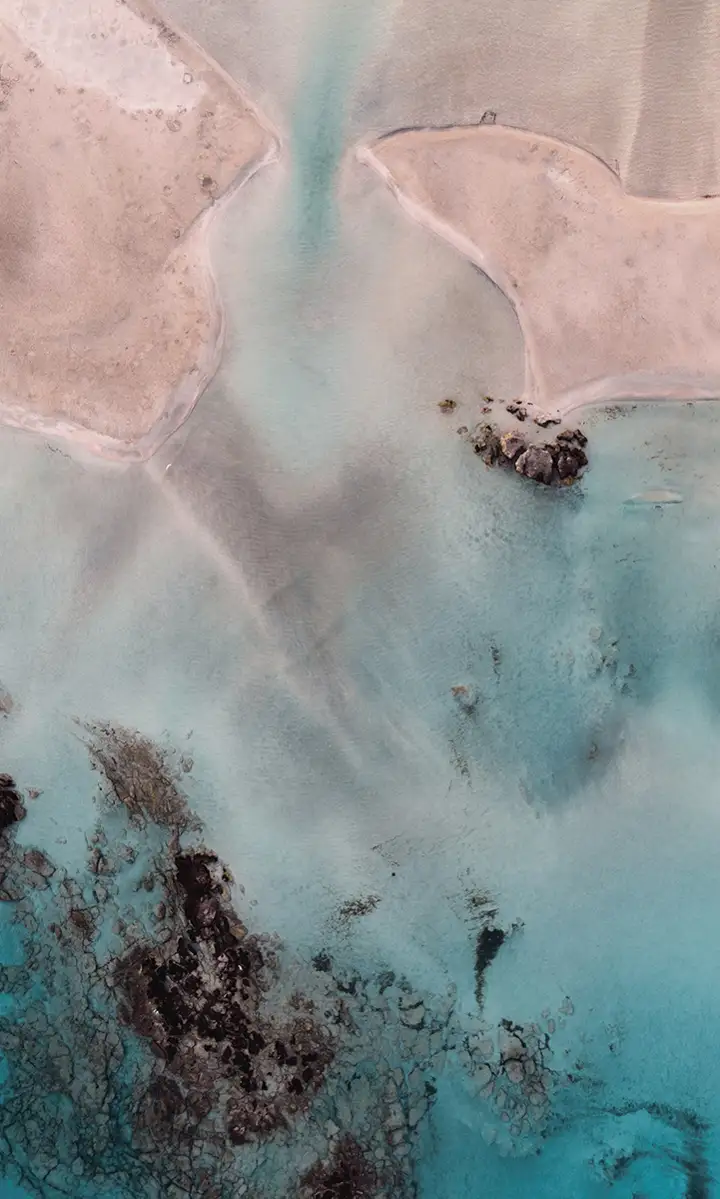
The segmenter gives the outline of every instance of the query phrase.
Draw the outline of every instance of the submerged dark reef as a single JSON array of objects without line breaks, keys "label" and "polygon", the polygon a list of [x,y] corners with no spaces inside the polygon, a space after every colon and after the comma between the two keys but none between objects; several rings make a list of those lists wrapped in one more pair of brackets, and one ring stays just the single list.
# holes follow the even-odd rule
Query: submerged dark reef
[{"label": "submerged dark reef", "polygon": [[[102,776],[98,823],[87,839],[86,867],[75,878],[38,848],[18,846],[17,831],[28,812],[21,790],[9,775],[0,775],[0,863],[3,899],[0,914],[24,941],[24,959],[0,968],[0,1036],[5,1072],[0,1088],[0,1173],[40,1199],[188,1199],[416,1199],[427,1127],[445,1071],[459,1072],[476,1105],[479,1136],[505,1154],[537,1154],[546,1139],[567,1122],[560,1096],[587,1085],[580,1069],[552,1042],[574,1010],[570,999],[528,1024],[505,1019],[492,1027],[481,1007],[489,969],[520,922],[505,926],[490,895],[475,891],[466,903],[472,913],[478,1011],[458,1012],[454,987],[444,996],[422,994],[388,968],[370,978],[338,967],[328,946],[304,964],[272,937],[252,932],[234,904],[230,871],[201,839],[202,830],[182,786],[190,761],[160,749],[136,733],[99,723],[82,729],[90,757]],[[679,1154],[698,1199],[706,1172],[702,1128],[686,1125]],[[372,911],[378,899],[339,903],[337,923],[346,938],[348,921]],[[624,1168],[606,1158],[603,1177]]]},{"label": "submerged dark reef", "polygon": [[9,775],[0,777],[2,914],[24,939],[24,961],[0,968],[0,988],[13,1003],[0,1014],[0,1038],[7,1072],[0,1105],[0,1177],[9,1177],[38,1197],[125,1196],[212,1199],[326,1196],[335,1199],[401,1199],[415,1194],[413,1144],[434,1100],[436,1071],[451,1043],[452,1000],[431,1010],[406,982],[388,974],[377,982],[338,972],[328,954],[317,954],[314,966],[295,961],[274,938],[252,934],[232,903],[230,872],[204,843],[180,782],[189,765],[134,733],[99,723],[82,730],[92,762],[102,774],[99,823],[89,837],[86,870],[75,879],[39,850],[17,846],[16,829],[27,813],[20,791]]},{"label": "submerged dark reef", "polygon": [[462,427],[459,431],[470,443],[486,465],[514,466],[516,472],[536,482],[546,485],[572,484],[588,464],[588,459],[585,449],[588,440],[580,430],[564,430],[558,433],[554,441],[538,444],[514,430],[502,432],[498,426],[489,422],[480,422],[471,432]]}]

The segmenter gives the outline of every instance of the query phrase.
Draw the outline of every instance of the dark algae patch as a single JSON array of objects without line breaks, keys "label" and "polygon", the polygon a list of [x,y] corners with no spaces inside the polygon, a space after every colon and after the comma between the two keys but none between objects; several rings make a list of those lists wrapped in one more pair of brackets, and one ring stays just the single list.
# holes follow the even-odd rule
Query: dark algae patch
[{"label": "dark algae patch", "polygon": [[0,835],[22,820],[26,814],[26,810],[14,781],[10,775],[3,773],[0,777]]},{"label": "dark algae patch", "polygon": [[503,930],[496,927],[482,928],[476,937],[475,962],[474,972],[475,976],[475,992],[478,1005],[482,1007],[484,1000],[484,983],[485,973],[496,957],[506,938],[506,934]]}]

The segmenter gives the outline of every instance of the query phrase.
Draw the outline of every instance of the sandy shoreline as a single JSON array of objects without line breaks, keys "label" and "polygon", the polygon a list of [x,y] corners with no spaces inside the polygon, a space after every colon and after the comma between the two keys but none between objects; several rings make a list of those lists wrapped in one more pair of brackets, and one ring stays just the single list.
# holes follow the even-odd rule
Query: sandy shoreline
[{"label": "sandy shoreline", "polygon": [[628,196],[614,172],[590,153],[548,137],[492,124],[472,127],[410,130],[386,136],[360,148],[357,156],[379,174],[411,218],[445,240],[487,274],[500,287],[515,308],[525,342],[525,385],[522,403],[560,417],[584,405],[643,399],[710,399],[720,395],[720,285],[715,264],[720,260],[720,200],[664,201]]},{"label": "sandy shoreline", "polygon": [[0,370],[0,421],[51,438],[69,439],[76,447],[116,460],[147,460],[189,414],[219,365],[225,318],[208,255],[207,227],[236,190],[278,154],[279,136],[230,80],[196,45],[158,17],[104,0],[86,10],[67,0],[53,10],[52,19],[35,22],[33,11],[15,0],[6,0],[0,32],[0,104],[5,120],[0,241],[0,309],[4,330]]}]

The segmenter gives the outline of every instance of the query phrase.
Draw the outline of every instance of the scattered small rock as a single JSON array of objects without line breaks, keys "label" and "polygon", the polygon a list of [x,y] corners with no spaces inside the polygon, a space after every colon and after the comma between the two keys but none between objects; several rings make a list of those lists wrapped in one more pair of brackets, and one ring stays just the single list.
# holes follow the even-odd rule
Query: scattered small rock
[{"label": "scattered small rock", "polygon": [[336,1144],[329,1158],[315,1163],[301,1179],[300,1192],[301,1199],[373,1199],[378,1192],[380,1180],[377,1171],[353,1136],[345,1134]]},{"label": "scattered small rock", "polygon": [[487,970],[495,958],[506,938],[506,933],[501,929],[494,926],[483,927],[478,934],[476,941],[475,962],[476,998],[479,1006],[482,1007],[484,999],[484,978]]},{"label": "scattered small rock", "polygon": [[454,412],[458,406],[456,400],[452,398],[445,398],[438,403],[438,408],[444,413],[448,414]]}]

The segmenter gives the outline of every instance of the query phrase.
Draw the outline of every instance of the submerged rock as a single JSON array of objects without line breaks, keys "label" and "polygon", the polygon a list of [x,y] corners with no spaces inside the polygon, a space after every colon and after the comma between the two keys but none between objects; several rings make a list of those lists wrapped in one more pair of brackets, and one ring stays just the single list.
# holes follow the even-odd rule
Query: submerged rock
[{"label": "submerged rock", "polygon": [[509,461],[513,462],[527,449],[527,443],[521,436],[513,432],[508,432],[502,436],[501,443],[502,453]]},{"label": "submerged rock", "polygon": [[377,1170],[353,1136],[345,1135],[337,1143],[330,1157],[313,1165],[302,1178],[299,1193],[299,1199],[373,1199],[379,1192],[381,1181]]}]

